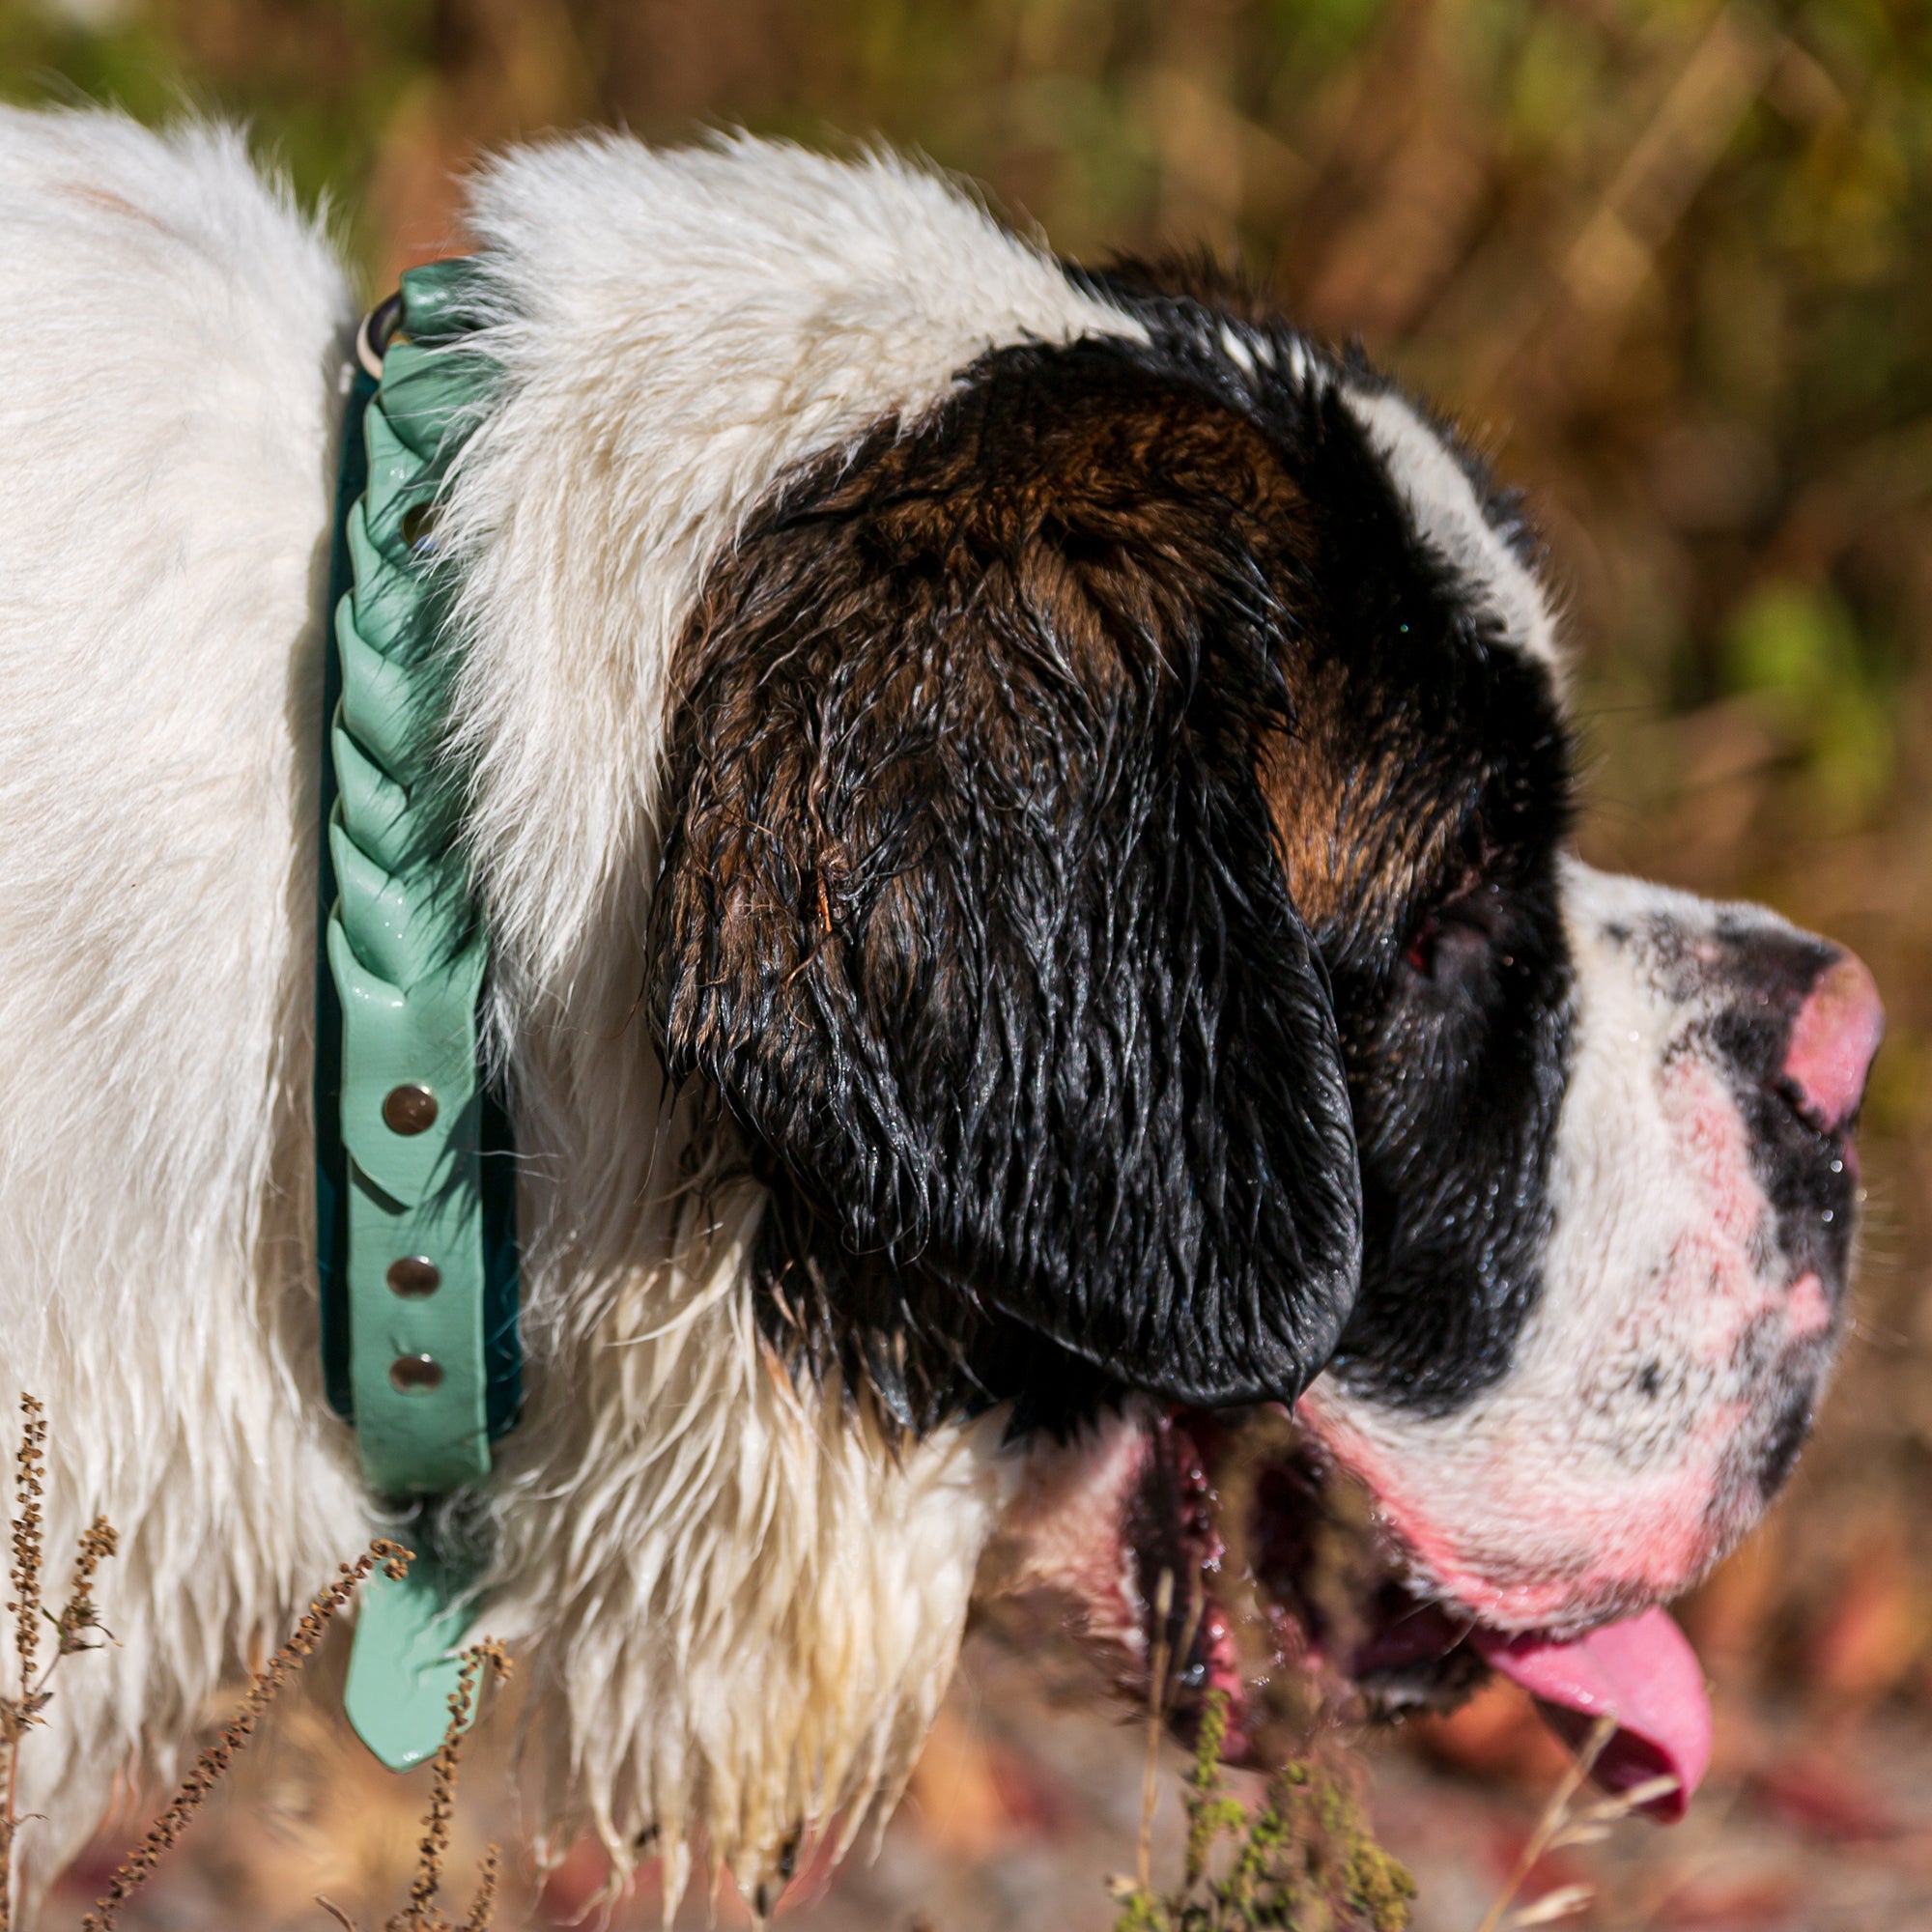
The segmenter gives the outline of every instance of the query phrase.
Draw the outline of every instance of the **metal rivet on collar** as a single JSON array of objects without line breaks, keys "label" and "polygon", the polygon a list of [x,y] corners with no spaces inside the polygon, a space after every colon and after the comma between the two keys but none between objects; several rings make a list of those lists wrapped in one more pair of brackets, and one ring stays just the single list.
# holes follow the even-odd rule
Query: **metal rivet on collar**
[{"label": "metal rivet on collar", "polygon": [[384,1122],[392,1132],[404,1136],[412,1136],[425,1131],[436,1123],[439,1111],[436,1095],[426,1087],[414,1084],[405,1084],[392,1089],[383,1100],[382,1115]]},{"label": "metal rivet on collar", "polygon": [[431,1391],[440,1386],[443,1378],[443,1370],[434,1358],[426,1354],[401,1355],[389,1366],[389,1380],[399,1392]]},{"label": "metal rivet on collar", "polygon": [[386,1270],[386,1281],[390,1291],[401,1297],[421,1298],[435,1293],[441,1284],[441,1272],[433,1261],[421,1256],[405,1256],[394,1261]]}]

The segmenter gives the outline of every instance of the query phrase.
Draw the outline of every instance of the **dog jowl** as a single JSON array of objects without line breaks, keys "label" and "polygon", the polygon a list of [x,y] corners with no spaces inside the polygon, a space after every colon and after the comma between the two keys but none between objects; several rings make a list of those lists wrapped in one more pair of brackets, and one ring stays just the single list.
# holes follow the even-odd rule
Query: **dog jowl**
[{"label": "dog jowl", "polygon": [[[1005,1403],[1033,1464],[985,1578],[997,1590],[1059,1590],[1129,1684],[1152,1653],[1154,1576],[1216,1570],[1228,1548],[1208,1497],[1245,1404],[1299,1405],[1295,1464],[1260,1483],[1239,1542],[1293,1628],[1275,1636],[1394,1705],[1465,1688],[1487,1661],[1565,1712],[1620,1714],[1607,1780],[1678,1779],[1653,1809],[1675,1816],[1709,1756],[1709,1715],[1694,1659],[1656,1605],[1690,1584],[1757,1519],[1804,1437],[1840,1330],[1858,1193],[1850,1133],[1882,1023],[1872,980],[1858,960],[1755,908],[1719,905],[1593,871],[1566,854],[1572,767],[1552,630],[1522,517],[1457,440],[1376,376],[1236,305],[1137,270],[1095,285],[1145,325],[1145,340],[1007,350],[976,364],[945,406],[792,481],[716,573],[682,657],[656,958],[669,1069],[718,1091],[772,1197],[755,1275],[766,1338],[800,1375],[837,1375],[913,1433]],[[1346,1635],[1296,1592],[1321,1468],[1365,1485],[1386,1577]],[[1168,1613],[1188,1684],[1241,1690],[1229,1609],[1199,1580]]]}]

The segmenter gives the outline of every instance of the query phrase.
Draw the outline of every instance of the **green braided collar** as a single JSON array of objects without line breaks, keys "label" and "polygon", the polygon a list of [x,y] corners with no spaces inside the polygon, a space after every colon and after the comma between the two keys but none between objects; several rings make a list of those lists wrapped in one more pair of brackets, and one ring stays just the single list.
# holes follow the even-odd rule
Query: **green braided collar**
[{"label": "green braided collar", "polygon": [[[436,771],[448,674],[443,643],[448,587],[435,561],[435,507],[449,468],[490,389],[491,365],[464,349],[473,270],[459,260],[406,272],[400,295],[365,322],[347,405],[333,549],[325,681],[315,1089],[319,1262],[325,1375],[329,1403],[355,1428],[364,1477],[378,1494],[398,1500],[438,1496],[478,1483],[491,1469],[491,1442],[514,1424],[521,1397],[513,1159],[506,1117],[478,1065],[478,1006],[489,948],[454,841],[456,791]],[[423,1520],[412,1534],[421,1553],[403,1583],[372,1582],[358,1623],[346,1701],[353,1722],[381,1758],[399,1769],[429,1755],[440,1741],[454,1664],[446,1655],[468,1616],[462,1580],[436,1560]]]}]

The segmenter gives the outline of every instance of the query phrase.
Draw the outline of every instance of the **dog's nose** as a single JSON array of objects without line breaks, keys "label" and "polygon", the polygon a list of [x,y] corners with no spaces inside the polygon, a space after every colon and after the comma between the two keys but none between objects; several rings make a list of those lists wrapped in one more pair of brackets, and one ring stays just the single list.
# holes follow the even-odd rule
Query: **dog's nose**
[{"label": "dog's nose", "polygon": [[1805,1113],[1827,1133],[1837,1132],[1855,1116],[1864,1093],[1868,1072],[1884,1032],[1884,1008],[1872,974],[1858,956],[1846,952],[1818,976],[1795,1015],[1781,1074]]}]

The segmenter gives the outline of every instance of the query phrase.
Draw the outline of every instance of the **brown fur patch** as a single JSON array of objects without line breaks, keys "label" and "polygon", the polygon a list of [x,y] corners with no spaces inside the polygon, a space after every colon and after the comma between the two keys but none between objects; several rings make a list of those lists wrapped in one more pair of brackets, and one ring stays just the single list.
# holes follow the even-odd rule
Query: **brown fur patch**
[{"label": "brown fur patch", "polygon": [[[983,565],[982,599],[1011,595],[1041,612],[1079,668],[1101,669],[1128,633],[1154,636],[1182,618],[1179,606],[1198,588],[1188,578],[1209,569],[1198,526],[1205,506],[1224,517],[1254,558],[1258,595],[1274,596],[1318,568],[1304,495],[1263,432],[1238,413],[1204,396],[1170,393],[1131,411],[1086,408],[1031,427],[1031,467],[1016,475],[1003,455],[959,445],[939,465],[915,444],[887,442],[877,462],[861,466],[818,498],[798,538],[809,549],[812,524],[871,509],[895,563],[955,573]],[[1306,613],[1283,609],[1279,651],[1292,726],[1267,738],[1260,769],[1295,906],[1311,926],[1377,914],[1402,903],[1440,857],[1440,827],[1390,821],[1385,812],[1411,747],[1365,748],[1334,640],[1310,632]],[[729,558],[708,586],[678,658],[679,695],[702,674],[707,640],[730,635],[718,619],[738,593]],[[1182,295],[1213,286],[1225,301],[1236,283],[1207,257],[1131,266],[1152,288]],[[926,696],[900,679],[879,694],[880,703],[918,704]],[[838,854],[831,852],[816,890],[835,896]],[[751,732],[759,721],[748,710],[731,727]]]},{"label": "brown fur patch", "polygon": [[1416,748],[1406,734],[1364,739],[1356,686],[1340,658],[1328,656],[1305,670],[1299,682],[1294,728],[1268,745],[1262,764],[1263,788],[1275,826],[1293,900],[1304,921],[1317,929],[1393,923],[1442,868],[1454,828],[1437,817],[1404,812],[1398,804],[1416,766]]},{"label": "brown fur patch", "polygon": [[926,423],[885,426],[840,464],[800,478],[713,573],[678,667],[670,783],[679,806],[653,917],[668,1066],[708,1073],[744,1127],[776,1198],[766,1232],[775,1341],[878,1391],[907,1426],[1031,1391],[1063,1412],[1093,1396],[1089,1367],[1192,1401],[1288,1395],[1352,1269],[1354,1182],[1334,1018],[1284,875],[1260,779],[1267,747],[1293,727],[1310,639],[1293,607],[1310,556],[1307,502],[1266,432],[1207,388],[1137,363],[1131,348],[1094,344],[990,356]]}]

